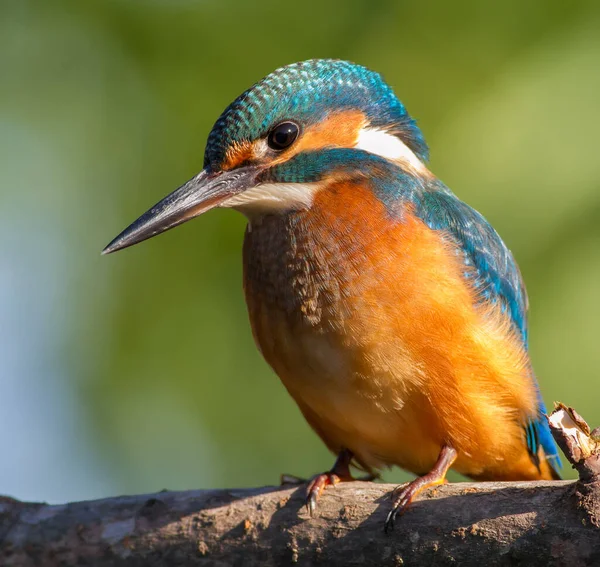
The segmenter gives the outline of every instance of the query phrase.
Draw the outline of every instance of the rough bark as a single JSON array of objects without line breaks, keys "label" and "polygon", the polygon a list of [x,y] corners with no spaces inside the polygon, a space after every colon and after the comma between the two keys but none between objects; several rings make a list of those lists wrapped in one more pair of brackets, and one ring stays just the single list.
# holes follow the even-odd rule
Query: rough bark
[{"label": "rough bark", "polygon": [[561,415],[550,422],[554,434],[581,476],[578,482],[456,483],[427,492],[399,519],[393,532],[385,536],[382,525],[389,509],[392,486],[362,482],[343,484],[326,490],[319,503],[316,516],[310,519],[304,507],[304,487],[166,492],[52,506],[0,498],[0,565],[7,567],[85,565],[159,566],[294,565],[505,565],[600,565],[600,489],[597,442],[584,421],[571,409],[560,406]]}]

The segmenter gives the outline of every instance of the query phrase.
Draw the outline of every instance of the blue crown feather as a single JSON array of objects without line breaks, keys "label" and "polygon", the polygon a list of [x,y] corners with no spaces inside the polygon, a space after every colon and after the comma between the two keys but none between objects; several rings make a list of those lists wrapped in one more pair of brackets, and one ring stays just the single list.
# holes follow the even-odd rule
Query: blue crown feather
[{"label": "blue crown feather", "polygon": [[428,160],[428,148],[421,132],[400,101],[378,73],[350,62],[330,59],[315,59],[289,65],[276,70],[247,90],[226,108],[215,124],[208,138],[205,154],[205,165],[217,169],[224,158],[227,148],[236,143],[255,140],[266,135],[271,127],[284,120],[295,120],[304,125],[314,124],[324,119],[329,113],[341,110],[354,109],[363,111],[373,127],[383,126],[391,133],[398,136],[421,160]]}]

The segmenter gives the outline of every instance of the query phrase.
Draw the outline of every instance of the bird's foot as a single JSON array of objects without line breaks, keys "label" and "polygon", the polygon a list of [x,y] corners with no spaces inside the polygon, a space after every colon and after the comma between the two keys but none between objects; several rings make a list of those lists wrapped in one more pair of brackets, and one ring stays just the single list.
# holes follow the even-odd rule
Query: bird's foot
[{"label": "bird's foot", "polygon": [[314,515],[318,501],[324,489],[328,486],[334,486],[341,482],[346,482],[358,480],[365,481],[374,480],[378,476],[370,473],[368,476],[356,479],[350,474],[350,464],[353,458],[353,454],[348,450],[344,449],[339,454],[334,465],[330,471],[319,474],[312,478],[307,487],[306,496],[306,506],[311,517]]},{"label": "bird's foot", "polygon": [[[331,470],[314,476],[308,483],[306,491],[306,507],[311,517],[314,515],[318,501],[324,489],[328,486],[334,486],[340,482],[359,481],[371,481],[377,479],[378,475],[370,473],[365,476],[358,478],[351,477],[350,468],[350,464],[353,458],[353,454],[349,451],[344,449],[339,454],[334,465]],[[282,486],[287,485],[296,486],[308,482],[304,479],[294,475],[282,474],[280,480]]]},{"label": "bird's foot", "polygon": [[416,496],[425,489],[442,483],[444,481],[432,481],[428,474],[418,478],[411,482],[398,486],[392,493],[392,509],[388,514],[385,522],[384,529],[386,533],[394,529],[395,520],[406,511]]},{"label": "bird's foot", "polygon": [[311,480],[307,488],[306,504],[309,514],[313,517],[319,497],[323,491],[328,486],[334,486],[341,482],[349,482],[358,481],[369,482],[378,478],[378,475],[374,474],[369,474],[362,477],[356,478],[353,477],[349,474],[341,476],[332,471],[317,475]]},{"label": "bird's foot", "polygon": [[306,507],[311,517],[313,517],[316,509],[317,503],[324,489],[328,486],[334,486],[340,482],[354,480],[351,476],[345,477],[341,477],[337,474],[331,471],[317,475],[312,479],[308,485],[306,495]]},{"label": "bird's foot", "polygon": [[442,449],[435,465],[430,472],[410,482],[397,487],[392,493],[392,509],[387,516],[384,526],[385,533],[388,533],[394,529],[394,525],[398,516],[403,514],[409,507],[415,497],[425,489],[446,483],[445,475],[458,456],[456,450],[449,445],[445,445]]}]

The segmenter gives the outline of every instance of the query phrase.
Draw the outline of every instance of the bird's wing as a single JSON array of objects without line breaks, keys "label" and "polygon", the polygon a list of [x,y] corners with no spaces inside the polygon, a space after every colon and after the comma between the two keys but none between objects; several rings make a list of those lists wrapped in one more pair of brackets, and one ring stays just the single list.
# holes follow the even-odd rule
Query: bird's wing
[{"label": "bird's wing", "polygon": [[[479,292],[479,301],[499,304],[502,310],[510,315],[515,330],[521,337],[527,348],[527,320],[528,300],[522,277],[512,254],[498,234],[482,215],[461,201],[448,189],[440,184],[429,190],[425,190],[417,200],[415,213],[432,229],[446,232],[454,240],[464,255],[465,276],[474,280],[473,285]],[[557,448],[549,429],[545,415],[546,411],[536,379],[532,371],[532,376],[538,395],[538,417],[525,424],[525,436],[528,448],[534,462],[538,463],[538,452],[540,444],[557,478],[560,465]]]}]

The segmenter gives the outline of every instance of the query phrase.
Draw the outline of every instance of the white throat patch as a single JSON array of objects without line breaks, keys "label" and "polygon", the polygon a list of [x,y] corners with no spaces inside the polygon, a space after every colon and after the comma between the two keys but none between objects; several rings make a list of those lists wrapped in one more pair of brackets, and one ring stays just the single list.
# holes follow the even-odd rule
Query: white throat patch
[{"label": "white throat patch", "polygon": [[238,210],[249,217],[256,215],[287,211],[297,209],[306,209],[310,207],[319,188],[319,183],[269,183],[256,186],[232,197],[219,206]]},{"label": "white throat patch", "polygon": [[397,137],[382,130],[365,127],[359,133],[355,148],[360,149],[387,159],[400,161],[409,164],[415,171],[422,171],[426,169],[424,164],[414,153],[411,149],[407,146]]}]

